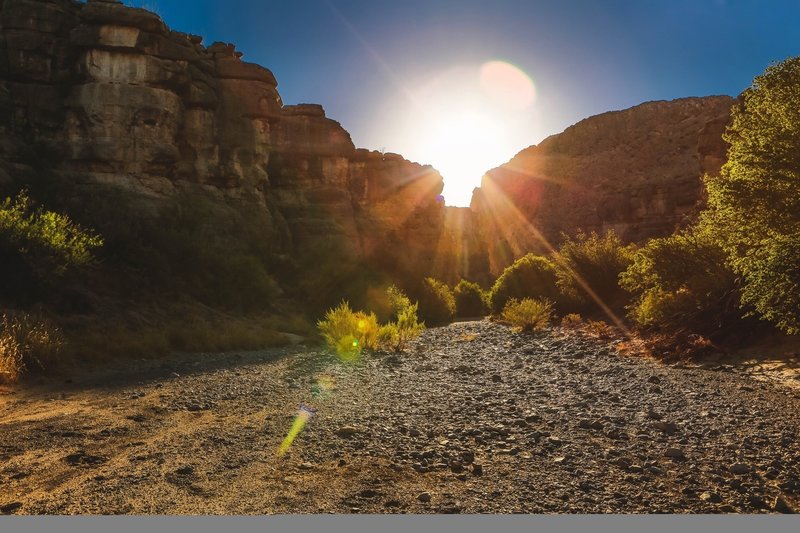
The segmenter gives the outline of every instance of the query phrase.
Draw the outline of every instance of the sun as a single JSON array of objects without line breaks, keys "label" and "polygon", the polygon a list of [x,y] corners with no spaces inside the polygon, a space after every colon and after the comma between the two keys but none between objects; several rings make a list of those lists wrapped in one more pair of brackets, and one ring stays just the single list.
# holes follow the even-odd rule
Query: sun
[{"label": "sun", "polygon": [[448,205],[459,206],[469,206],[474,187],[479,186],[483,173],[510,158],[508,144],[501,121],[477,106],[466,105],[462,108],[447,110],[431,117],[431,123],[423,131],[418,141],[423,145],[422,150],[428,153],[427,159],[442,175],[445,181],[444,196]]},{"label": "sun", "polygon": [[412,93],[413,105],[406,113],[401,126],[399,152],[435,167],[444,177],[444,196],[448,206],[469,206],[474,188],[479,186],[485,172],[511,159],[517,152],[533,143],[533,121],[531,113],[537,98],[536,88],[530,77],[518,67],[502,61],[490,61],[480,65],[455,67],[432,76],[416,84]]}]

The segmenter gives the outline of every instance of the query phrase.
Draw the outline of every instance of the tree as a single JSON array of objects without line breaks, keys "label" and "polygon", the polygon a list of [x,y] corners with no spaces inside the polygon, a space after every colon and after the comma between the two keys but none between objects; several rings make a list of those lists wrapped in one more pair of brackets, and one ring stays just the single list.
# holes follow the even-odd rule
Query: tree
[{"label": "tree", "polygon": [[717,177],[706,177],[710,205],[702,216],[702,223],[715,232],[733,269],[742,279],[742,303],[752,305],[758,314],[774,323],[786,332],[800,334],[800,56],[772,65],[745,91],[732,111],[732,120],[724,137],[730,145],[728,160]]}]

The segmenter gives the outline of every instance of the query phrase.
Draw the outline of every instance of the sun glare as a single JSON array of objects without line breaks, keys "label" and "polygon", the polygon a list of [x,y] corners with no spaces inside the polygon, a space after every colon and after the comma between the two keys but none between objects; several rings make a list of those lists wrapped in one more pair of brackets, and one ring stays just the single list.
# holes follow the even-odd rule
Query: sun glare
[{"label": "sun glare", "polygon": [[479,186],[485,172],[509,160],[520,150],[535,142],[536,124],[533,116],[537,94],[535,86],[530,77],[518,67],[502,61],[491,61],[481,65],[456,67],[429,77],[410,91],[413,96],[413,108],[405,111],[398,122],[403,129],[396,151],[418,161],[433,165],[443,176],[445,184],[443,195],[448,206],[469,206],[474,187]]}]

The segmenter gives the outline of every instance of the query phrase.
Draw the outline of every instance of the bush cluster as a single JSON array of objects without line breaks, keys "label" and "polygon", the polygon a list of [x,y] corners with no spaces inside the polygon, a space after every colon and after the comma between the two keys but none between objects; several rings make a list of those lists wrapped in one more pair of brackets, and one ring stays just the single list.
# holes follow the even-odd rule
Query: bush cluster
[{"label": "bush cluster", "polygon": [[351,361],[357,358],[363,350],[375,350],[402,351],[409,341],[420,335],[425,328],[425,324],[418,321],[418,303],[412,303],[408,297],[394,285],[386,291],[393,310],[394,320],[383,325],[379,324],[375,314],[352,310],[347,302],[343,302],[335,308],[329,310],[323,319],[318,322],[318,328],[326,344],[344,360]]}]

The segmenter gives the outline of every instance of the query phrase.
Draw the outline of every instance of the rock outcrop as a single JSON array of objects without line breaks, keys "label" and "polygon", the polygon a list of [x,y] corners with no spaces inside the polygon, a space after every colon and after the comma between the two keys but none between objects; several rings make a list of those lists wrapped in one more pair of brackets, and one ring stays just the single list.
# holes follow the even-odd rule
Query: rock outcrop
[{"label": "rock outcrop", "polygon": [[472,199],[471,210],[489,258],[490,270],[495,275],[516,258],[531,250],[547,251],[548,243],[556,246],[562,233],[573,234],[578,230],[603,232],[611,228],[628,243],[669,234],[696,214],[702,204],[703,190],[701,175],[717,173],[725,160],[727,147],[722,138],[734,100],[726,95],[646,103],[623,111],[611,112],[589,118],[521,152],[506,164],[487,173]]},{"label": "rock outcrop", "polygon": [[0,0],[0,187],[15,182],[25,184],[46,175],[48,180],[68,185],[73,194],[96,194],[100,185],[123,191],[142,205],[142,217],[149,209],[180,196],[200,196],[221,208],[259,207],[272,221],[265,236],[278,252],[295,257],[311,257],[325,245],[354,261],[375,259],[397,270],[424,270],[432,263],[444,219],[444,207],[437,198],[442,189],[442,177],[431,168],[412,163],[399,156],[355,149],[349,134],[317,105],[283,106],[274,75],[262,66],[245,62],[232,44],[218,43],[205,47],[200,37],[170,30],[156,14],[108,0]]}]

